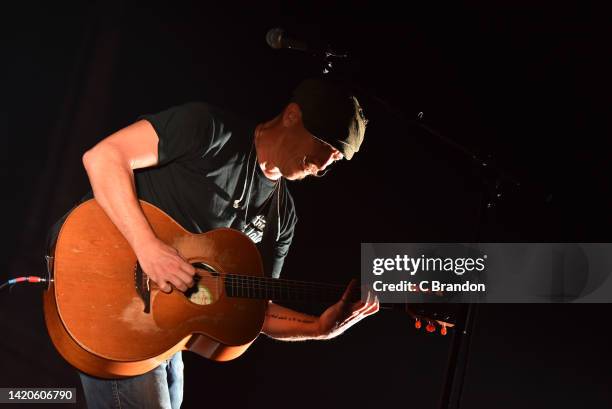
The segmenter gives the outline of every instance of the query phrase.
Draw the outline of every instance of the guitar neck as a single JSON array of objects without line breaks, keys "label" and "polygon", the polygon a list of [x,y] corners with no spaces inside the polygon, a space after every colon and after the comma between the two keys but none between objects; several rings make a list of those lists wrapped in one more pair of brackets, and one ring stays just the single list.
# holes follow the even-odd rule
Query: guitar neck
[{"label": "guitar neck", "polygon": [[[302,301],[325,302],[336,302],[341,298],[346,288],[345,286],[341,285],[328,284],[302,281],[240,275],[226,274],[224,278],[225,291],[227,296],[232,297],[273,300],[278,301]],[[358,298],[360,294],[354,295]]]},{"label": "guitar neck", "polygon": [[[338,302],[346,289],[345,285],[326,284],[322,283],[249,276],[226,274],[224,280],[225,292],[227,296],[232,297],[272,300],[277,301],[301,301],[330,303]],[[434,322],[444,327],[452,327],[456,324],[454,317],[456,310],[461,305],[451,305],[439,303],[411,304],[400,304],[396,303],[381,305],[381,308],[397,310],[406,312],[416,319],[418,324],[417,328],[420,328],[420,319],[427,323],[427,331],[435,331]],[[361,293],[357,291],[352,297],[351,302],[359,301]],[[442,329],[442,335],[446,335],[446,329]]]}]

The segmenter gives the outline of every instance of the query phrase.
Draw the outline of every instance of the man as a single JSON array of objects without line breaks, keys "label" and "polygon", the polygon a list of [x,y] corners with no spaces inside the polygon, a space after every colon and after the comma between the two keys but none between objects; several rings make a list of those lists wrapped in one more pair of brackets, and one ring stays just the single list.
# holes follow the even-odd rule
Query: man
[{"label": "man", "polygon": [[[275,119],[259,124],[245,122],[219,109],[203,103],[190,103],[153,115],[145,115],[138,121],[106,138],[84,154],[83,160],[95,198],[132,247],[144,272],[165,292],[176,290],[185,291],[194,284],[195,268],[184,260],[177,250],[158,239],[145,218],[138,202],[139,198],[158,206],[188,230],[197,233],[221,227],[230,227],[242,230],[256,243],[262,254],[265,271],[269,276],[278,277],[292,239],[297,219],[292,199],[283,180],[298,180],[310,175],[320,176],[335,162],[343,158],[350,159],[359,148],[364,136],[366,121],[356,98],[344,88],[325,80],[311,79],[302,82],[294,92],[294,98]],[[90,409],[114,407],[129,408],[179,408],[182,398],[182,361],[179,353],[154,370],[140,376],[119,380],[103,380],[80,374]],[[327,339],[337,336],[363,318],[378,311],[378,300],[372,297],[363,302],[351,303],[349,299],[356,286],[352,282],[340,301],[329,308],[318,318],[269,302],[262,332],[273,338],[288,340]]]}]

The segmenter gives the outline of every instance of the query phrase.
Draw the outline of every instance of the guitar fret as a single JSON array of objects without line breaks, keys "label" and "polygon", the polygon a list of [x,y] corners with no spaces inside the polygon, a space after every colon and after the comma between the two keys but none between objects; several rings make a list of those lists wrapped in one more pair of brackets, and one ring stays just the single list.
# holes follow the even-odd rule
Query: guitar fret
[{"label": "guitar fret", "polygon": [[227,295],[231,297],[236,297],[258,299],[267,299],[288,301],[292,300],[297,301],[317,300],[324,301],[336,301],[341,297],[343,290],[340,286],[336,288],[314,283],[310,283],[295,281],[272,279],[274,278],[227,274],[225,277],[225,290]]}]

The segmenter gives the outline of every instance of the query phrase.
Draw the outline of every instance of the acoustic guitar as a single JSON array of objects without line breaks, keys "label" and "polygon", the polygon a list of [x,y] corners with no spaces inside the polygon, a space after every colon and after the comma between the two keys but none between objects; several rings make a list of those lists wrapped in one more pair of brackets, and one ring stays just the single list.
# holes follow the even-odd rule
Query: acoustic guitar
[{"label": "acoustic guitar", "polygon": [[[129,244],[96,201],[92,199],[80,205],[72,211],[61,228],[55,248],[52,280],[44,295],[44,314],[48,331],[55,347],[69,363],[83,372],[102,378],[118,378],[139,375],[151,370],[180,350],[188,350],[217,361],[231,360],[241,355],[261,332],[268,300],[284,301],[311,300],[335,302],[340,298],[346,286],[271,278],[265,277],[260,255],[254,243],[245,235],[233,229],[223,228],[200,234],[193,234],[185,230],[169,216],[151,204],[141,201],[141,208],[158,238],[177,249],[186,260],[196,267],[195,285],[185,293],[175,290],[168,293],[161,292],[141,269]],[[426,316],[422,306],[409,310],[414,317],[417,329],[425,319],[429,332],[434,325],[442,327],[442,334],[453,325],[447,316]]]}]

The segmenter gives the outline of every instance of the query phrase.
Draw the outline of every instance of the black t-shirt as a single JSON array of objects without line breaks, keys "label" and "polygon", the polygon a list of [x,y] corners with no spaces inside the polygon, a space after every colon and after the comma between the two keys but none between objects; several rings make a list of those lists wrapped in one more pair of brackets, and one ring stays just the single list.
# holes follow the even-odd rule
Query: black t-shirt
[{"label": "black t-shirt", "polygon": [[138,197],[162,209],[187,230],[193,233],[199,233],[222,227],[229,227],[244,231],[257,245],[262,255],[266,275],[278,278],[291,243],[297,218],[293,201],[282,179],[276,183],[266,178],[257,163],[256,153],[253,144],[256,123],[242,120],[229,113],[205,103],[192,102],[154,114],[140,116],[152,124],[158,136],[158,166],[135,170],[135,181]]}]

